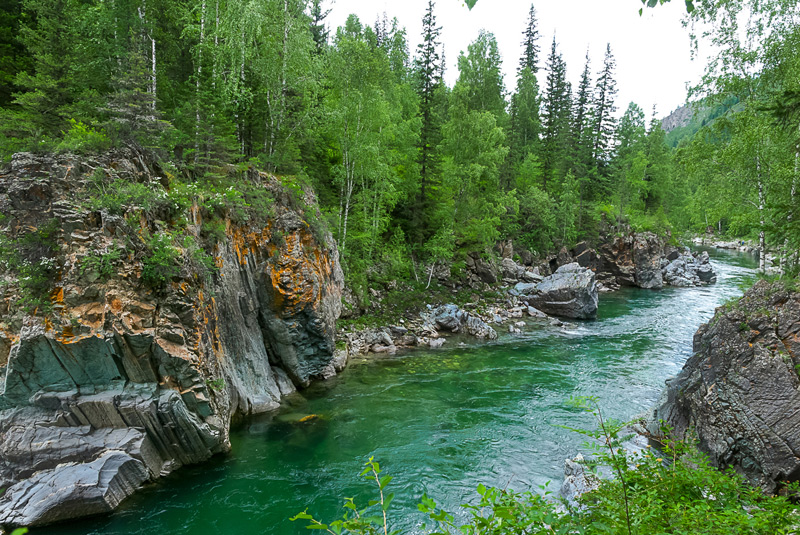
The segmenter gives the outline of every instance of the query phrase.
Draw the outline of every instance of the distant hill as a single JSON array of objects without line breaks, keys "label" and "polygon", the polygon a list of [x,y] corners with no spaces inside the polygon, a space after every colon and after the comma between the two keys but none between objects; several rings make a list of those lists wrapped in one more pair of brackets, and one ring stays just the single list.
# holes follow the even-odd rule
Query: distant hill
[{"label": "distant hill", "polygon": [[662,128],[665,132],[669,133],[677,128],[687,126],[691,120],[693,115],[691,105],[688,104],[681,106],[675,110],[662,120]]},{"label": "distant hill", "polygon": [[666,143],[673,148],[678,147],[683,140],[689,140],[703,127],[711,123],[717,118],[723,115],[738,104],[738,98],[730,97],[719,104],[707,105],[702,102],[689,103],[679,107],[662,120],[662,127],[666,133]]}]

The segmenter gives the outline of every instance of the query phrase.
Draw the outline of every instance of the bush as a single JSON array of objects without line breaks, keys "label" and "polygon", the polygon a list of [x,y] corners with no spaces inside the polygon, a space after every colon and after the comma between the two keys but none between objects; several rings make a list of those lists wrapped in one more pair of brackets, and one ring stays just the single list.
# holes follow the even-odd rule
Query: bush
[{"label": "bush", "polygon": [[58,270],[59,262],[57,257],[58,247],[57,238],[60,231],[58,220],[52,219],[37,229],[25,233],[17,239],[13,240],[4,235],[0,236],[0,254],[2,258],[0,265],[17,275],[20,292],[20,298],[16,304],[26,310],[31,311],[38,310],[49,311],[51,304],[50,293]]},{"label": "bush", "polygon": [[122,252],[115,244],[104,252],[94,251],[81,259],[80,268],[81,274],[97,273],[99,282],[108,281],[115,273],[115,265],[121,257]]},{"label": "bush", "polygon": [[187,262],[191,271],[199,279],[205,283],[209,283],[218,270],[214,257],[206,252],[202,247],[198,245],[193,236],[186,236],[183,241],[183,246],[186,253]]},{"label": "bush", "polygon": [[103,130],[96,130],[80,121],[73,119],[69,120],[70,127],[67,132],[63,132],[64,136],[62,140],[56,145],[56,150],[60,152],[73,152],[83,154],[95,152],[102,152],[111,148],[111,142]]},{"label": "bush", "polygon": [[157,290],[163,289],[173,278],[179,274],[179,268],[178,260],[180,257],[180,252],[173,244],[173,238],[168,232],[161,232],[152,236],[147,243],[148,249],[148,253],[143,260],[143,266],[142,279],[145,284],[150,287]]}]

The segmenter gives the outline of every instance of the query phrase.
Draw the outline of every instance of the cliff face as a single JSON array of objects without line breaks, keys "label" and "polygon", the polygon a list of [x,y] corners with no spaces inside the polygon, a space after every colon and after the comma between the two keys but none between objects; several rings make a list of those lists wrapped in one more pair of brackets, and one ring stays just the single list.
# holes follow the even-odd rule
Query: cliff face
[{"label": "cliff face", "polygon": [[658,434],[661,419],[669,424],[679,438],[695,432],[701,446],[717,466],[732,466],[755,484],[773,492],[782,481],[800,479],[800,352],[800,294],[786,290],[781,283],[770,284],[760,280],[737,304],[718,308],[712,321],[698,329],[694,339],[694,353],[677,377],[669,381],[665,392],[649,424],[650,432]]},{"label": "cliff face", "polygon": [[[86,185],[99,169],[113,180],[146,183],[155,188],[165,181],[163,171],[134,152],[122,152],[93,161],[18,155],[0,177],[0,200],[7,234],[18,241],[49,222],[56,221],[48,262],[54,265],[48,314],[18,307],[26,281],[19,275],[6,273],[0,340],[0,489],[0,525],[38,525],[112,510],[145,482],[229,449],[228,428],[236,417],[275,409],[281,397],[319,378],[330,377],[345,364],[334,359],[335,320],[339,316],[343,278],[331,235],[308,225],[310,204],[300,203],[271,176],[253,173],[251,181],[275,199],[266,225],[234,224],[227,215],[216,220],[223,232],[210,253],[216,267],[214,275],[202,278],[189,260],[157,291],[143,285],[142,236],[163,234],[166,223],[146,212],[128,208],[123,217],[85,207]],[[111,276],[104,279],[86,258],[119,247]],[[205,215],[195,200],[183,233],[200,241]],[[178,247],[180,259],[190,258],[191,250]]]}]

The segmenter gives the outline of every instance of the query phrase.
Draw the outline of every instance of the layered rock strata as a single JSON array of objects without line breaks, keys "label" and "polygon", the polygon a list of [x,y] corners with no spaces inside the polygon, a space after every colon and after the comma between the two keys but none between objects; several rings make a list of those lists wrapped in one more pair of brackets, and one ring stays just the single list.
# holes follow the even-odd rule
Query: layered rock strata
[{"label": "layered rock strata", "polygon": [[[306,210],[314,210],[311,197],[298,204],[271,175],[253,173],[251,180],[274,196],[274,212],[265,227],[233,223],[230,218],[217,216],[225,232],[211,252],[217,273],[202,278],[189,261],[157,292],[142,284],[142,236],[166,232],[166,223],[133,205],[125,209],[124,217],[89,208],[84,202],[90,178],[102,174],[107,182],[147,183],[156,188],[167,182],[164,172],[142,155],[128,150],[90,161],[69,157],[54,159],[21,153],[0,176],[0,205],[7,216],[5,232],[13,236],[55,220],[58,273],[53,285],[51,312],[26,314],[17,306],[22,286],[9,274],[2,305],[4,314],[0,347],[0,489],[0,526],[39,525],[110,511],[144,483],[229,449],[229,426],[237,417],[276,409],[282,396],[332,374],[345,363],[334,359],[335,322],[340,310],[343,278],[331,236],[309,225]],[[111,277],[103,279],[86,260],[90,255],[120,249]],[[199,242],[206,214],[194,203],[186,233]],[[192,253],[180,248],[181,259]]]},{"label": "layered rock strata", "polygon": [[649,424],[650,433],[658,434],[663,420],[678,438],[697,437],[701,449],[707,452],[715,465],[722,467],[732,466],[753,483],[773,492],[784,482],[800,480],[800,338],[800,294],[786,290],[782,284],[759,281],[738,303],[718,308],[712,321],[700,327],[694,338],[694,353],[677,377],[670,380]]}]

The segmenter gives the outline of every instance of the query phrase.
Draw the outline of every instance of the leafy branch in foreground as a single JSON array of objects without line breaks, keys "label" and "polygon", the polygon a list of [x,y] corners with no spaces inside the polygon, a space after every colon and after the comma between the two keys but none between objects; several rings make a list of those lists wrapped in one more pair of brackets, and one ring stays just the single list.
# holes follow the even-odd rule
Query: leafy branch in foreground
[{"label": "leafy branch in foreground", "polygon": [[[374,480],[378,489],[379,500],[370,500],[365,508],[361,509],[356,505],[354,498],[350,497],[345,499],[344,507],[346,510],[342,518],[325,524],[308,514],[307,509],[291,518],[290,521],[303,520],[309,520],[307,528],[324,530],[334,535],[339,535],[347,533],[371,535],[382,533],[386,535],[392,535],[400,532],[388,530],[387,512],[394,497],[393,493],[384,495],[384,489],[393,478],[388,475],[381,477],[381,469],[379,463],[370,457],[360,475],[368,480]],[[379,505],[380,515],[373,514]]]},{"label": "leafy branch in foreground", "polygon": [[[786,496],[766,496],[760,489],[750,486],[736,472],[716,470],[694,444],[670,439],[666,427],[660,441],[660,452],[649,446],[638,453],[629,451],[623,445],[629,437],[623,435],[626,425],[601,414],[597,398],[584,397],[571,399],[569,405],[591,413],[598,425],[593,430],[572,429],[590,439],[595,456],[586,464],[594,468],[606,466],[614,476],[613,480],[597,476],[597,489],[580,496],[579,507],[569,510],[551,498],[546,486],[540,488],[541,494],[478,485],[479,503],[462,505],[469,513],[468,521],[461,522],[425,494],[421,499],[417,509],[433,521],[431,535],[625,535],[676,534],[685,535],[742,533],[768,535],[797,533],[800,528],[800,511]],[[352,498],[346,498],[344,518],[324,525],[305,510],[291,520],[308,520],[308,529],[323,529],[334,535],[390,535],[387,515],[392,495],[383,495],[391,476],[380,477],[380,467],[371,457],[361,475],[377,483],[380,499],[371,501],[365,509],[359,509]],[[797,495],[799,486],[787,483],[788,496]]]}]

